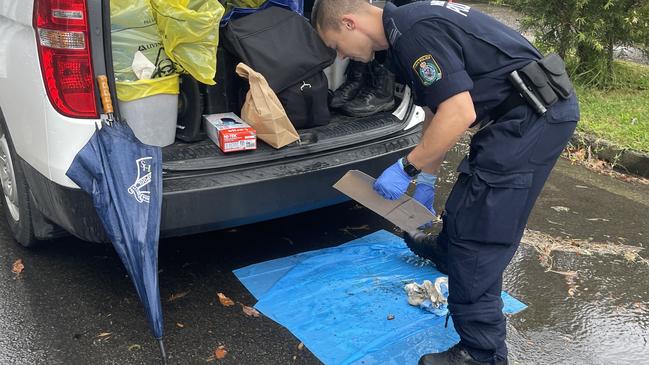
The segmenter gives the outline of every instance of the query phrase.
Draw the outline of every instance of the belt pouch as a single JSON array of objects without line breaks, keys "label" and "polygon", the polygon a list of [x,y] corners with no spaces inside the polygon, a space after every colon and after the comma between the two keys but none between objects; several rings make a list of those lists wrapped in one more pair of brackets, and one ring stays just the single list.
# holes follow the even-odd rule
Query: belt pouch
[{"label": "belt pouch", "polygon": [[548,82],[557,95],[563,99],[567,99],[573,91],[573,85],[567,74],[564,62],[559,55],[552,53],[547,56],[538,62],[540,66],[545,72],[548,78]]},{"label": "belt pouch", "polygon": [[519,70],[519,73],[523,75],[527,85],[532,88],[532,90],[547,107],[558,101],[558,97],[550,84],[547,76],[543,69],[539,65],[536,60]]}]

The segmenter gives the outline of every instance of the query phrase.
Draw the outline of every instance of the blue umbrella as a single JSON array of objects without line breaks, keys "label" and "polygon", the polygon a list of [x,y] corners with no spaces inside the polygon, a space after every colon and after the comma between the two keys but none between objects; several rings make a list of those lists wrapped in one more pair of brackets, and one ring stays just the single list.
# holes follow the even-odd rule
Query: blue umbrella
[{"label": "blue umbrella", "polygon": [[66,174],[73,181],[82,189],[91,195],[98,215],[112,243],[134,284],[138,295],[144,306],[153,334],[158,341],[164,362],[166,357],[162,340],[163,334],[163,324],[157,272],[158,260],[158,244],[160,227],[162,195],[162,169],[161,148],[143,144],[135,136],[129,126],[122,122],[112,121],[112,108],[109,108],[109,121],[103,121],[89,141],[76,156]]}]

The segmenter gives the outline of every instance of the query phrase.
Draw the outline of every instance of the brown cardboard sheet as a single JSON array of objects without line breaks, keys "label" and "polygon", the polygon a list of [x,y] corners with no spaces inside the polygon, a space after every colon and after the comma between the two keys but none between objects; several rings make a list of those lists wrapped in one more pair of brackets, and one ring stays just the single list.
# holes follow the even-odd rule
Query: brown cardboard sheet
[{"label": "brown cardboard sheet", "polygon": [[406,194],[396,200],[387,200],[374,191],[373,186],[375,179],[368,175],[358,170],[349,170],[333,187],[348,196],[364,206],[385,218],[400,228],[405,231],[413,231],[423,225],[436,219],[432,212],[417,201]]}]

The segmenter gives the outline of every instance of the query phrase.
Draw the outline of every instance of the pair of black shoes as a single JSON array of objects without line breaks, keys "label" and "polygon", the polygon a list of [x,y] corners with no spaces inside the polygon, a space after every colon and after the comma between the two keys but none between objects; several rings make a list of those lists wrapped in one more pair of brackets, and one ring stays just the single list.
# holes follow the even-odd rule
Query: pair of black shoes
[{"label": "pair of black shoes", "polygon": [[355,61],[350,61],[346,73],[346,80],[333,94],[330,104],[331,108],[340,110],[344,114],[355,117],[366,117],[380,112],[392,110],[395,106],[394,93],[394,84],[395,76],[383,65],[374,60],[369,63],[363,63]]}]

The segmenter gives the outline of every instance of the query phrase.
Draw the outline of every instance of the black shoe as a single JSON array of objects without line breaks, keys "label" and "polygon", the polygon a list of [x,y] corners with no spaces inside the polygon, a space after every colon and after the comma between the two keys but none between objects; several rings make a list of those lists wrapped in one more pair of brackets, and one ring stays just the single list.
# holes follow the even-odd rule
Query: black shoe
[{"label": "black shoe", "polygon": [[411,251],[418,256],[429,260],[433,262],[438,270],[443,274],[448,275],[446,260],[447,255],[446,248],[442,247],[437,241],[437,236],[427,234],[419,230],[412,232],[404,232],[404,240]]},{"label": "black shoe", "polygon": [[417,365],[491,365],[489,364],[498,365],[507,365],[508,363],[507,359],[502,360],[483,362],[475,360],[462,345],[458,344],[445,351],[440,353],[427,354],[421,357]]},{"label": "black shoe", "polygon": [[393,109],[395,105],[394,94],[394,88],[395,78],[393,74],[382,65],[373,60],[370,67],[370,80],[358,93],[354,99],[347,103],[342,107],[342,111],[349,116],[360,117],[366,117],[384,111],[389,111]]},{"label": "black shoe", "polygon": [[347,67],[346,74],[346,81],[336,89],[330,102],[330,108],[340,108],[351,100],[353,100],[364,85],[369,75],[369,67],[367,63],[365,63],[354,61],[350,61]]}]

